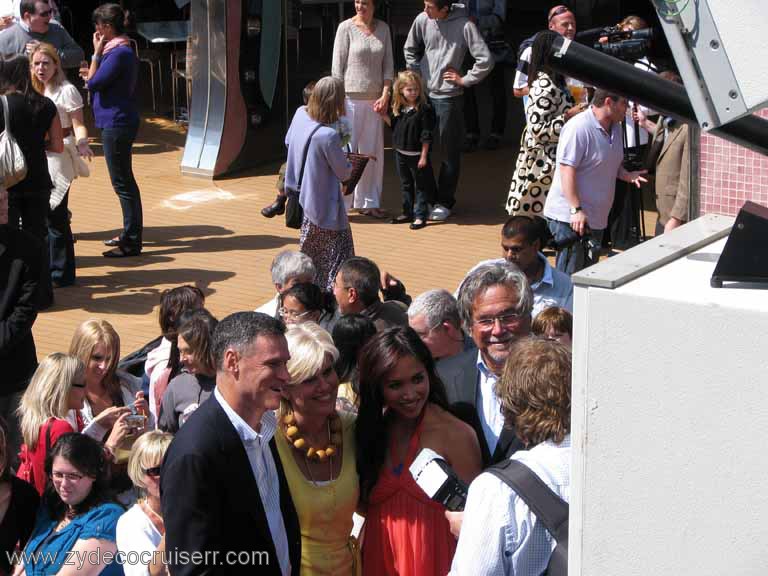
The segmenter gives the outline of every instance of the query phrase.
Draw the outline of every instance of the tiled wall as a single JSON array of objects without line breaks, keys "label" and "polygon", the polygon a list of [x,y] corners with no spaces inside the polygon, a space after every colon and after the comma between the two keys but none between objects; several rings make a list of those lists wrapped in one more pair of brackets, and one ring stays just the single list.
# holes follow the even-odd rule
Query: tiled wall
[{"label": "tiled wall", "polygon": [[[703,134],[701,141],[700,172],[700,214],[713,213],[728,215],[735,215],[746,200],[750,200],[768,207],[768,157],[749,150],[715,136]],[[768,119],[768,109],[764,109],[758,115]]]}]

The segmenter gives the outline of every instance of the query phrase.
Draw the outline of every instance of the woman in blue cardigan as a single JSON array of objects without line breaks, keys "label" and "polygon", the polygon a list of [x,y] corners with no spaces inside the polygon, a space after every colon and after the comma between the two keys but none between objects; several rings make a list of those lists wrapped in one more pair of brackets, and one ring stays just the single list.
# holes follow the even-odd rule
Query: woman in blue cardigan
[{"label": "woman in blue cardigan", "polygon": [[139,116],[135,98],[135,91],[138,68],[138,61],[127,36],[123,35],[125,14],[118,4],[103,4],[93,11],[93,20],[96,30],[93,36],[94,53],[92,57],[90,67],[84,77],[93,96],[93,107],[96,128],[101,129],[103,149],[112,184],[120,202],[123,218],[123,230],[120,235],[103,243],[115,249],[102,253],[106,257],[123,257],[140,255],[142,247],[143,216],[140,192],[132,172],[132,148],[139,126]]}]

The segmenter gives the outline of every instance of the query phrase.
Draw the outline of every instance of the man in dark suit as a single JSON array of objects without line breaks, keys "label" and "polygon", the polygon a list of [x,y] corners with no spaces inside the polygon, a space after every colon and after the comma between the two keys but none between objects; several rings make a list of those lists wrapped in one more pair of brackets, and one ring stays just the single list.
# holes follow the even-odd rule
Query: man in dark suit
[{"label": "man in dark suit", "polygon": [[216,389],[211,397],[198,408],[177,434],[165,457],[161,477],[161,497],[166,530],[166,551],[171,575],[226,574],[245,574],[298,575],[300,567],[300,536],[298,520],[273,437],[277,427],[274,409],[278,408],[282,389],[289,379],[286,366],[289,356],[283,323],[264,314],[253,312],[238,312],[223,319],[216,328],[213,340],[213,352],[217,369]]},{"label": "man in dark suit", "polygon": [[437,371],[445,385],[448,398],[458,415],[471,423],[478,434],[485,466],[501,461],[523,446],[512,427],[505,427],[498,400],[494,388],[496,382],[501,376],[512,343],[517,339],[530,333],[533,296],[525,274],[513,264],[506,262],[496,262],[479,266],[466,276],[459,289],[458,306],[465,330],[472,338],[477,347],[437,362]]},{"label": "man in dark suit", "polygon": [[20,398],[37,366],[36,348],[31,329],[37,317],[36,304],[41,262],[42,247],[39,241],[28,233],[8,225],[8,210],[7,191],[0,189],[0,383],[0,414],[8,424],[7,452],[14,459],[20,446],[20,435],[16,411]]}]

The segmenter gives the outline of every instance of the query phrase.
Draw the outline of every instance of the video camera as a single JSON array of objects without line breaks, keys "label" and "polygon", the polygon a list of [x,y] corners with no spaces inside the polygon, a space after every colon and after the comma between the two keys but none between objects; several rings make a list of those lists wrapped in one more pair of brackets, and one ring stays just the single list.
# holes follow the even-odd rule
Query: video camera
[{"label": "video camera", "polygon": [[[593,48],[604,53],[626,61],[635,61],[647,55],[650,49],[654,34],[653,28],[648,28],[637,30],[623,30],[617,26],[612,26],[587,30],[576,35],[577,41],[584,43],[594,42]],[[601,38],[606,38],[606,42],[599,42]]]}]

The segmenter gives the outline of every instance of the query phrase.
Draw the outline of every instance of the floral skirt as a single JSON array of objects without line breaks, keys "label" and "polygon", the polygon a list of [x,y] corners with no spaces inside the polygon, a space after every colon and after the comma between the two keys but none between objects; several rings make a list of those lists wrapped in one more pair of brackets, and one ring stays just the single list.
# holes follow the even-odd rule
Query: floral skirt
[{"label": "floral skirt", "polygon": [[333,288],[333,282],[340,267],[345,260],[355,255],[352,234],[349,227],[343,230],[330,230],[321,228],[313,224],[305,216],[300,231],[300,250],[311,258],[316,268],[316,283],[321,289],[331,292]]}]

